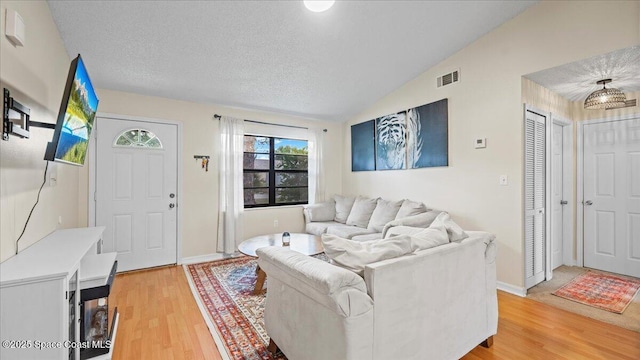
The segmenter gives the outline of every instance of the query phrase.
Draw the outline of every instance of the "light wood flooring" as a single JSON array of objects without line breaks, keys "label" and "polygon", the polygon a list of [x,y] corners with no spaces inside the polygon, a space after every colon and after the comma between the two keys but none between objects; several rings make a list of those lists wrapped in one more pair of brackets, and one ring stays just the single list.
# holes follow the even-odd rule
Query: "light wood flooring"
[{"label": "light wood flooring", "polygon": [[[113,360],[130,359],[222,359],[192,295],[183,269],[177,265],[160,268],[117,275],[109,301],[112,310],[116,305],[120,313],[120,322],[115,345]],[[468,360],[483,359],[608,359],[640,360],[640,333],[624,329],[527,299],[499,292],[499,320],[498,333],[491,348],[487,349],[478,346],[462,359]]]}]

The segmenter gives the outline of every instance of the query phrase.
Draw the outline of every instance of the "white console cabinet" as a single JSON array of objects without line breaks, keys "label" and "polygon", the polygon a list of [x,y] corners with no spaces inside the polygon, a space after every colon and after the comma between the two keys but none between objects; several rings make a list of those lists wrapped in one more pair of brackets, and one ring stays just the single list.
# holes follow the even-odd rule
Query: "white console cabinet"
[{"label": "white console cabinet", "polygon": [[57,230],[16,255],[0,264],[0,339],[2,343],[0,350],[0,359],[80,359],[80,352],[78,348],[80,341],[80,287],[82,259],[87,256],[94,256],[101,252],[101,239],[104,227]]}]

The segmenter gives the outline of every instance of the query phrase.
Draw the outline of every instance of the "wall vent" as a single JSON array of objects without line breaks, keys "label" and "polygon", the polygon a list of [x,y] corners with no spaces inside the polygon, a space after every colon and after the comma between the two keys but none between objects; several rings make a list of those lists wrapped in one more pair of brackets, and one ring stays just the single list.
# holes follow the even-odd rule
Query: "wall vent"
[{"label": "wall vent", "polygon": [[612,110],[622,108],[633,107],[637,106],[637,99],[632,99],[630,100],[626,100],[625,105],[626,106],[615,108],[611,108],[605,110]]},{"label": "wall vent", "polygon": [[460,71],[459,69],[444,75],[437,77],[437,88],[449,85],[460,81]]}]

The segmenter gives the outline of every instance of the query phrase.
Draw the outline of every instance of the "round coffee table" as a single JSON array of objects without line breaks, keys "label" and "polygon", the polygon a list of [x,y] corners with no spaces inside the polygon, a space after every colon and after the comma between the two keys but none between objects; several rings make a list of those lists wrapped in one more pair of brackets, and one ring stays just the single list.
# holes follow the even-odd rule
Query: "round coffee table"
[{"label": "round coffee table", "polygon": [[[292,250],[305,255],[314,255],[322,253],[324,251],[320,237],[313,235],[302,233],[290,233],[290,245],[288,247]],[[241,253],[253,257],[257,257],[256,250],[263,247],[272,246],[282,246],[282,234],[271,234],[258,236],[248,239],[239,244],[238,249]],[[260,294],[263,289],[264,282],[266,279],[266,273],[257,266],[256,271],[258,276],[254,290],[254,295]]]}]

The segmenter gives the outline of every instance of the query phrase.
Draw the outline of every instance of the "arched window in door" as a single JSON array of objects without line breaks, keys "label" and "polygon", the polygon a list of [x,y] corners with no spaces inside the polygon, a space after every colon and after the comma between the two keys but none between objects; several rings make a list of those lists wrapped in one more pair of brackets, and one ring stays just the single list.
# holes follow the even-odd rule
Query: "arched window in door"
[{"label": "arched window in door", "polygon": [[161,140],[153,133],[148,130],[144,129],[128,129],[118,135],[115,139],[113,145],[115,147],[133,147],[153,149],[164,149]]}]

